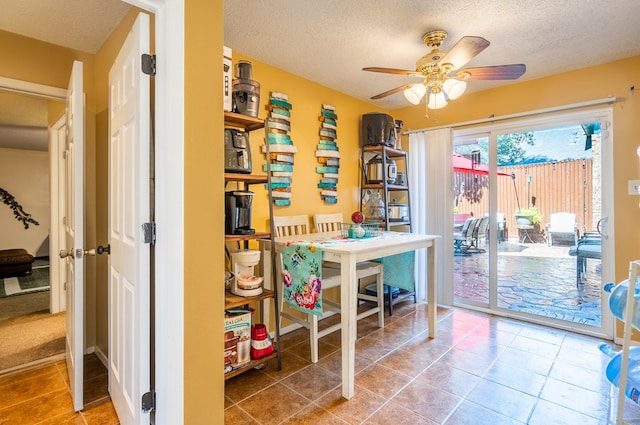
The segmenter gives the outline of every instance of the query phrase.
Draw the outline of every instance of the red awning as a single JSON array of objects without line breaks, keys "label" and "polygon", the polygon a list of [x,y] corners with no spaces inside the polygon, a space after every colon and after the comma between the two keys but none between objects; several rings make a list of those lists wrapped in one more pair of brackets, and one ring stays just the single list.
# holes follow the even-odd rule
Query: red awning
[{"label": "red awning", "polygon": [[[457,154],[452,154],[452,163],[453,171],[456,172],[470,173],[484,175],[489,175],[489,169],[488,165],[484,164],[475,164],[468,158],[464,156]],[[501,176],[511,176],[510,174],[501,172],[496,173]]]}]

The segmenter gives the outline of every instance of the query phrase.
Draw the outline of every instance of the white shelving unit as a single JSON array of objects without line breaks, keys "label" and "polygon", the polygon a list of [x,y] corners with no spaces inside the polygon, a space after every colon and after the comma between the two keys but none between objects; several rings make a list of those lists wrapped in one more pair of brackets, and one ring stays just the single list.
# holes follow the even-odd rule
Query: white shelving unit
[{"label": "white shelving unit", "polygon": [[632,344],[631,337],[633,330],[633,316],[635,308],[635,290],[637,278],[640,272],[640,260],[635,260],[630,262],[629,271],[629,285],[627,295],[624,323],[623,342],[619,383],[618,388],[618,392],[615,423],[618,425],[634,423],[640,423],[640,418],[624,418],[625,392],[628,380],[629,351]]}]

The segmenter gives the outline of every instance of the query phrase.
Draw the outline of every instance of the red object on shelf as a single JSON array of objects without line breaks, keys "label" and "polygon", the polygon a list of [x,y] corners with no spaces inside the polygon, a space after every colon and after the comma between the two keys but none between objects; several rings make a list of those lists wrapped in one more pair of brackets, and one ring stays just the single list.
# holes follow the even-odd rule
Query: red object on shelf
[{"label": "red object on shelf", "polygon": [[273,353],[273,345],[268,334],[265,324],[254,324],[251,329],[251,347],[250,354],[252,359],[256,360],[269,355]]}]

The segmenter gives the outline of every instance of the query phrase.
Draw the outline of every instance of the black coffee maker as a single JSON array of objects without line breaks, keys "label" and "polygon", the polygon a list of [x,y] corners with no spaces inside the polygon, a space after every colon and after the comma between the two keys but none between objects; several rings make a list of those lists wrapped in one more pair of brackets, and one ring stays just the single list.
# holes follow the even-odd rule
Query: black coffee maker
[{"label": "black coffee maker", "polygon": [[241,191],[238,190],[225,192],[225,234],[248,235],[255,234],[255,229],[251,229],[251,210],[252,198],[255,192],[247,191]]}]

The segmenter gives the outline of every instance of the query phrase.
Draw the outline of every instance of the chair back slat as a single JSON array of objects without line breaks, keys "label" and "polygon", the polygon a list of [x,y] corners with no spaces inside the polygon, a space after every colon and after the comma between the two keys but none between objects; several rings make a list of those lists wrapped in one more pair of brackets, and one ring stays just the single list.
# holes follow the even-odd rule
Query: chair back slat
[{"label": "chair back slat", "polygon": [[275,237],[288,236],[301,235],[309,233],[309,219],[307,215],[297,215],[293,216],[273,216],[274,229],[276,234]]},{"label": "chair back slat", "polygon": [[328,214],[313,214],[313,220],[316,233],[324,232],[341,231],[341,224],[343,221],[343,217],[342,213],[332,213]]}]

